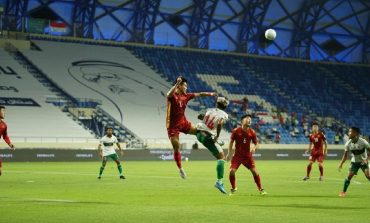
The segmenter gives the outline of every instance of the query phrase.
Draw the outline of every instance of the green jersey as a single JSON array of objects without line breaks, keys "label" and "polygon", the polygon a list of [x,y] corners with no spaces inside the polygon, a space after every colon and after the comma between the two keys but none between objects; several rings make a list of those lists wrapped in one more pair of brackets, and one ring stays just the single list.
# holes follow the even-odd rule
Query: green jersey
[{"label": "green jersey", "polygon": [[112,154],[116,154],[114,147],[114,144],[119,142],[118,141],[117,138],[113,135],[110,137],[109,137],[106,135],[102,137],[100,141],[100,144],[102,147],[103,156],[107,156]]},{"label": "green jersey", "polygon": [[360,137],[355,144],[354,142],[353,144],[352,140],[348,140],[346,144],[345,145],[345,151],[347,151],[351,152],[352,155],[351,162],[361,162],[368,159],[367,151],[370,147],[369,143],[364,139]]}]

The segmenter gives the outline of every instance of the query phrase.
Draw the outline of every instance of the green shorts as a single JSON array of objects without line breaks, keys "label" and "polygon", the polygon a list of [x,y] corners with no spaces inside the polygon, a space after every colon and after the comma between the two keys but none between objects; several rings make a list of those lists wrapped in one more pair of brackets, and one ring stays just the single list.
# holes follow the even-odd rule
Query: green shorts
[{"label": "green shorts", "polygon": [[199,131],[201,132],[198,132],[196,136],[197,136],[198,141],[202,143],[216,158],[221,152],[223,152],[222,148],[219,145],[214,142],[211,135],[205,132]]},{"label": "green shorts", "polygon": [[350,166],[349,171],[355,173],[353,174],[357,175],[358,171],[360,168],[364,171],[367,169],[369,169],[369,166],[366,164],[361,163],[363,162],[351,162]]},{"label": "green shorts", "polygon": [[110,158],[114,161],[119,161],[119,158],[117,154],[115,153],[116,154],[111,154],[104,157],[108,159],[109,158]]}]

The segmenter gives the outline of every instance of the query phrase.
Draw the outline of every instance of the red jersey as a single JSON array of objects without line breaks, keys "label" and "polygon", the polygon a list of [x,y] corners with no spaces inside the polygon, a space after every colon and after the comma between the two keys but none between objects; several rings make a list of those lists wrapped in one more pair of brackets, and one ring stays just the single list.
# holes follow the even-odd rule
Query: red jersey
[{"label": "red jersey", "polygon": [[180,95],[175,92],[171,97],[167,99],[167,107],[166,126],[168,129],[173,128],[177,126],[180,122],[186,121],[185,112],[186,107],[189,100],[193,99],[196,95],[193,93],[182,94]]},{"label": "red jersey", "polygon": [[318,152],[323,154],[323,145],[325,140],[326,142],[326,138],[325,135],[321,132],[319,132],[315,134],[314,133],[310,134],[309,139],[311,144],[312,142],[313,146],[312,151],[313,152],[317,153]]},{"label": "red jersey", "polygon": [[2,137],[4,140],[8,145],[12,143],[11,142],[8,136],[7,131],[7,126],[5,122],[1,120],[0,121],[0,138]]},{"label": "red jersey", "polygon": [[238,128],[233,129],[230,139],[235,141],[235,151],[234,156],[245,157],[250,157],[253,155],[250,151],[250,145],[251,141],[255,144],[259,143],[256,134],[256,132],[251,128],[249,128],[245,131],[243,131],[242,127],[238,127]]}]

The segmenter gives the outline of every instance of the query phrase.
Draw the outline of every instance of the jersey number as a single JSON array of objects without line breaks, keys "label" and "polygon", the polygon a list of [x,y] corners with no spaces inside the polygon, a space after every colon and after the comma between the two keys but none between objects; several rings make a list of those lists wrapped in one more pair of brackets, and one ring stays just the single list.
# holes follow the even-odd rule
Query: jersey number
[{"label": "jersey number", "polygon": [[214,122],[213,122],[215,118],[215,117],[210,118],[210,116],[208,115],[206,116],[205,116],[204,120],[207,127],[212,130],[214,127]]}]

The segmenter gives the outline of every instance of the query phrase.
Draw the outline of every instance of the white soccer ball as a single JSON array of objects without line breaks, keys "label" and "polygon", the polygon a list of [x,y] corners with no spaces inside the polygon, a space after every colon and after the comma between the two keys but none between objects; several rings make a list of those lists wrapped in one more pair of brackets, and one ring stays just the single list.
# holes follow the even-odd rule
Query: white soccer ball
[{"label": "white soccer ball", "polygon": [[265,32],[265,38],[269,40],[274,40],[276,37],[276,31],[273,29],[267,29]]}]

